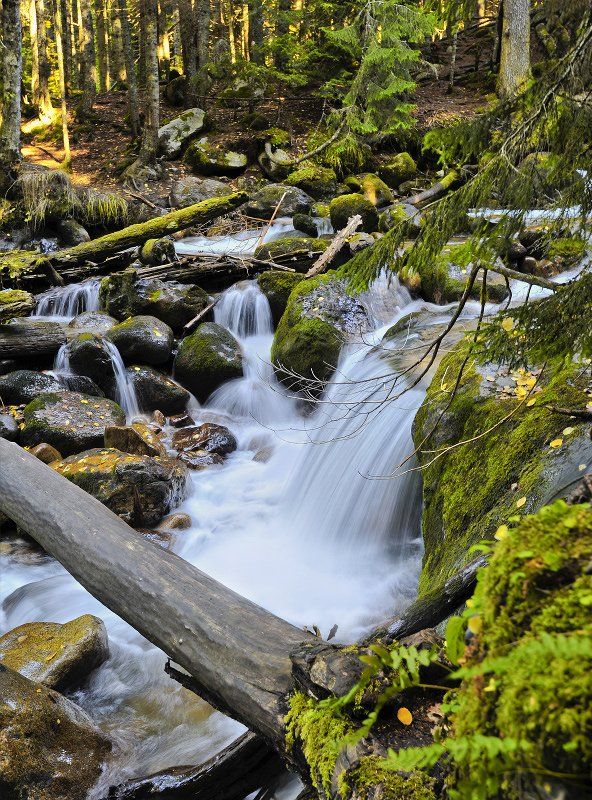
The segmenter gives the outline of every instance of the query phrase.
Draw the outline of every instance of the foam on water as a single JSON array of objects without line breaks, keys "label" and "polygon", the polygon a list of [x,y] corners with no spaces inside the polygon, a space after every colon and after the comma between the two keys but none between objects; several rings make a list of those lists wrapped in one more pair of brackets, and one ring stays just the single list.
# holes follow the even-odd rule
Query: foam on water
[{"label": "foam on water", "polygon": [[81,283],[71,284],[64,287],[55,287],[37,297],[37,307],[31,316],[49,318],[61,321],[68,321],[74,317],[86,311],[95,311],[99,309],[99,297],[100,279],[90,279]]}]

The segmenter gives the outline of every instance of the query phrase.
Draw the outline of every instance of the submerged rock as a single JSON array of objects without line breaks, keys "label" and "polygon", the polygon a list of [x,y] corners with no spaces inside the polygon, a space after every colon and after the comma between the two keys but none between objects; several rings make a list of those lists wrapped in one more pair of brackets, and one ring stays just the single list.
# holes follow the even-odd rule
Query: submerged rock
[{"label": "submerged rock", "polygon": [[239,343],[225,328],[215,323],[202,323],[193,334],[183,339],[175,358],[174,367],[174,376],[204,403],[211,393],[223,383],[232,379],[242,377],[242,357]]},{"label": "submerged rock", "polygon": [[193,204],[216,197],[224,196],[233,192],[232,186],[212,178],[200,178],[193,176],[186,176],[173,182],[170,197],[171,205],[175,208],[184,208]]},{"label": "submerged rock", "polygon": [[87,377],[103,391],[107,394],[111,394],[115,384],[115,370],[112,358],[103,338],[97,334],[86,332],[78,335],[66,345],[66,352],[70,368],[77,375]]},{"label": "submerged rock", "polygon": [[62,691],[74,688],[84,681],[91,671],[100,666],[109,656],[107,632],[103,621],[94,615],[86,614],[64,624],[49,622],[36,622],[23,624],[0,637],[0,663],[18,672],[29,679],[41,683],[50,688]]},{"label": "submerged rock", "polygon": [[179,156],[188,142],[204,128],[205,120],[205,112],[199,108],[191,108],[182,113],[182,114],[161,127],[158,132],[158,143],[160,152],[168,159],[173,159]]},{"label": "submerged rock", "polygon": [[132,317],[115,326],[107,333],[107,337],[117,348],[125,363],[136,362],[156,365],[166,363],[171,357],[173,346],[173,331],[168,325],[155,317],[146,315]]},{"label": "submerged rock", "polygon": [[293,288],[299,283],[305,279],[303,275],[277,270],[269,270],[260,274],[257,279],[259,287],[268,300],[270,307],[274,324],[276,327],[286,308],[289,296]]},{"label": "submerged rock", "polygon": [[374,205],[362,195],[356,193],[352,194],[343,195],[332,200],[330,204],[330,213],[331,223],[335,231],[343,229],[347,224],[350,218],[359,214],[362,220],[359,230],[370,233],[378,230],[379,224],[379,216]]},{"label": "submerged rock", "polygon": [[104,429],[110,425],[121,425],[125,423],[125,414],[118,404],[110,400],[62,390],[59,394],[53,392],[41,394],[24,408],[24,426],[21,432],[21,444],[32,446],[42,443],[50,444],[66,456],[103,444]]},{"label": "submerged rock", "polygon": [[113,448],[96,448],[51,464],[52,468],[96,498],[130,525],[137,527],[153,527],[182,500],[185,493],[186,467],[178,460],[162,456],[155,457],[128,454]]},{"label": "submerged rock", "polygon": [[313,205],[313,198],[300,188],[283,184],[268,184],[256,192],[247,203],[244,208],[246,215],[262,219],[270,219],[279,204],[278,217],[292,216],[299,213],[307,213]]},{"label": "submerged rock", "polygon": [[0,378],[0,401],[7,405],[17,405],[30,402],[43,393],[50,392],[59,392],[63,388],[60,382],[55,376],[36,371],[23,369],[10,372]]},{"label": "submerged rock", "polygon": [[185,409],[190,398],[190,393],[176,382],[167,376],[150,367],[134,365],[127,369],[127,373],[133,384],[140,408],[144,412],[161,411],[165,416],[179,414]]},{"label": "submerged rock", "polygon": [[30,680],[5,666],[0,665],[0,785],[6,798],[26,798],[30,800],[85,800],[90,789],[100,775],[102,763],[110,751],[110,743],[81,708],[57,692]]}]

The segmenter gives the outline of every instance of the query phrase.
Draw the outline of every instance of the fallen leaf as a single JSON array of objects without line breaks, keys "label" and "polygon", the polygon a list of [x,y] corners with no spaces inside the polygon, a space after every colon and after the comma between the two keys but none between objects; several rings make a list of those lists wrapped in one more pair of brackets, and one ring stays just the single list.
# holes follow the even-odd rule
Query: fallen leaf
[{"label": "fallen leaf", "polygon": [[503,329],[508,332],[512,331],[514,327],[514,323],[512,319],[508,317],[507,317],[503,319],[501,324]]},{"label": "fallen leaf", "polygon": [[562,431],[563,435],[567,436],[571,435],[574,431],[574,428],[572,427],[567,427]]},{"label": "fallen leaf", "polygon": [[499,541],[500,541],[507,537],[509,533],[509,529],[507,525],[503,524],[498,527],[494,535],[494,538]]},{"label": "fallen leaf", "polygon": [[405,725],[409,725],[413,722],[413,717],[410,711],[405,707],[400,707],[397,712],[397,717],[400,722]]},{"label": "fallen leaf", "polygon": [[550,446],[551,448],[555,448],[560,447],[563,443],[563,439],[561,438],[556,438],[550,442]]},{"label": "fallen leaf", "polygon": [[516,507],[519,508],[523,507],[525,504],[527,499],[526,496],[524,496],[522,497],[516,501]]}]

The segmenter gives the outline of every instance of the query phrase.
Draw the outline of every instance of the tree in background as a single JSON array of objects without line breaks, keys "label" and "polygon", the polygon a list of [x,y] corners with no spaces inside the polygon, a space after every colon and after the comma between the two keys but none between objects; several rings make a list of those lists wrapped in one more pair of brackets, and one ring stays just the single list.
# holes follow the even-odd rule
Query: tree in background
[{"label": "tree in background", "polygon": [[0,138],[0,187],[4,188],[9,181],[13,168],[20,160],[21,90],[22,66],[20,0],[3,0],[0,30],[1,40],[0,54],[2,70],[2,80]]},{"label": "tree in background", "polygon": [[515,96],[526,83],[530,75],[530,0],[502,0],[502,26],[500,56],[498,79],[498,91],[501,99],[509,99]]}]

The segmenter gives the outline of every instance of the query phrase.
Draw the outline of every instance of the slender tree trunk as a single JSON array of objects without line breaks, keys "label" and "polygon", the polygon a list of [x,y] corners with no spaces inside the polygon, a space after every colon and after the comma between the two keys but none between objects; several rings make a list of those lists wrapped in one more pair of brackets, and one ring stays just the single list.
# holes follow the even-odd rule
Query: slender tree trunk
[{"label": "slender tree trunk", "polygon": [[67,18],[63,23],[63,29],[65,36],[69,42],[69,48],[68,46],[70,61],[67,70],[70,77],[70,88],[78,88],[80,85],[80,67],[77,50],[77,29],[74,20],[78,19],[78,9],[77,0],[63,0]]},{"label": "slender tree trunk", "polygon": [[9,180],[12,169],[20,160],[21,92],[22,64],[22,36],[20,10],[20,0],[3,0],[0,30],[1,35],[0,58],[2,86],[0,109],[2,116],[0,127],[0,185]]},{"label": "slender tree trunk", "polygon": [[118,0],[109,0],[110,38],[110,59],[112,66],[111,74],[113,79],[123,86],[126,80],[126,63],[124,51],[121,11],[119,7]]},{"label": "slender tree trunk", "polygon": [[139,115],[138,92],[138,85],[133,53],[131,35],[131,28],[128,11],[127,0],[115,0],[118,4],[118,16],[121,26],[122,39],[127,87],[128,99],[128,107],[131,133],[135,139],[140,133]]},{"label": "slender tree trunk", "polygon": [[110,88],[110,70],[107,31],[106,4],[104,0],[94,0],[96,27],[97,59],[98,69],[99,91],[104,92]]},{"label": "slender tree trunk", "polygon": [[254,63],[262,64],[264,60],[262,50],[264,39],[264,21],[262,0],[249,0],[249,36],[250,58]]},{"label": "slender tree trunk", "polygon": [[57,1],[55,11],[55,37],[60,89],[61,110],[62,132],[64,155],[63,165],[69,168],[71,161],[71,157],[68,126],[67,115],[66,88],[66,76],[64,52],[64,38],[62,24],[63,19],[62,14],[62,5]]},{"label": "slender tree trunk", "polygon": [[168,29],[168,19],[169,5],[167,0],[160,0],[158,12],[158,56],[160,73],[165,81],[168,82],[170,70],[170,45]]},{"label": "slender tree trunk", "polygon": [[[289,22],[288,15],[291,9],[291,0],[277,0],[277,15],[275,29],[276,37],[281,37],[286,35],[289,31]],[[285,69],[287,64],[285,55],[281,52],[277,52],[275,58],[275,64],[278,69]]]},{"label": "slender tree trunk", "polygon": [[191,0],[178,0],[178,5],[180,25],[180,34],[182,51],[183,69],[187,81],[186,94],[186,101],[188,106],[195,106],[197,87],[197,58],[196,35],[196,18]]},{"label": "slender tree trunk", "polygon": [[196,0],[197,36],[197,59],[200,69],[203,69],[209,60],[209,43],[210,21],[210,0]]},{"label": "slender tree trunk", "polygon": [[503,0],[503,11],[500,59],[498,78],[498,93],[502,99],[508,99],[514,97],[520,90],[528,79],[530,72],[530,5],[529,0]]},{"label": "slender tree trunk", "polygon": [[60,29],[62,33],[62,50],[65,86],[66,97],[68,96],[71,84],[71,78],[72,60],[70,36],[68,28],[68,13],[66,0],[54,0],[53,9],[54,24],[57,13],[60,13]]},{"label": "slender tree trunk", "polygon": [[82,95],[77,112],[84,117],[92,111],[97,89],[97,73],[95,59],[94,26],[91,4],[91,0],[78,0],[78,53],[80,64],[80,82]]}]

